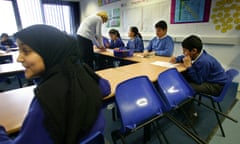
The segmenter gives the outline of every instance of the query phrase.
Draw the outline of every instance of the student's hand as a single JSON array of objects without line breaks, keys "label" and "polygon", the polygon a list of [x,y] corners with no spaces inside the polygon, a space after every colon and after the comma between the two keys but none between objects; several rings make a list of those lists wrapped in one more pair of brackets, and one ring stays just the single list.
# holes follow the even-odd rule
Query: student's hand
[{"label": "student's hand", "polygon": [[143,53],[143,57],[145,57],[149,56],[149,52],[148,51],[144,51]]},{"label": "student's hand", "polygon": [[168,62],[175,64],[176,62],[176,57],[171,57],[170,61]]},{"label": "student's hand", "polygon": [[114,50],[120,50],[120,48],[114,48]]},{"label": "student's hand", "polygon": [[190,56],[185,56],[183,59],[183,63],[186,68],[190,68],[192,65],[192,61]]}]

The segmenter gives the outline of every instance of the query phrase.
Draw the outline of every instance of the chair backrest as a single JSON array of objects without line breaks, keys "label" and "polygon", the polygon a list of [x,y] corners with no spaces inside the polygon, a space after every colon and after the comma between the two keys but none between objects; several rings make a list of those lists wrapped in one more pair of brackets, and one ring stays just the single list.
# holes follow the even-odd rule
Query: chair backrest
[{"label": "chair backrest", "polygon": [[116,94],[115,98],[117,107],[118,108],[122,124],[122,128],[121,131],[124,132],[135,128],[139,125],[149,120],[155,116],[160,115],[161,115],[163,110],[162,111],[163,104],[157,91],[154,86],[148,78],[149,77],[143,76],[139,76],[141,77],[136,77],[123,82],[118,85],[116,89]]},{"label": "chair backrest", "polygon": [[82,141],[81,140],[79,144],[104,144],[105,142],[104,143],[104,138],[101,132],[100,133],[99,131],[91,135],[86,138],[85,137]]},{"label": "chair backrest", "polygon": [[176,68],[171,68],[173,69],[169,69],[159,74],[158,81],[159,90],[161,95],[165,101],[167,105],[167,109],[168,111],[172,109],[176,108],[183,102],[191,97],[195,95],[195,93],[193,90],[184,78],[177,70]]},{"label": "chair backrest", "polygon": [[235,77],[240,73],[235,69],[230,69],[226,71],[227,75],[228,75],[230,80],[232,81],[234,78]]},{"label": "chair backrest", "polygon": [[240,73],[236,70],[234,69],[230,69],[226,71],[227,74],[229,79],[228,80],[228,81],[224,86],[219,96],[215,96],[211,97],[215,100],[213,101],[220,102],[224,99],[224,98],[231,84],[233,79],[235,78],[233,77],[235,77]]}]

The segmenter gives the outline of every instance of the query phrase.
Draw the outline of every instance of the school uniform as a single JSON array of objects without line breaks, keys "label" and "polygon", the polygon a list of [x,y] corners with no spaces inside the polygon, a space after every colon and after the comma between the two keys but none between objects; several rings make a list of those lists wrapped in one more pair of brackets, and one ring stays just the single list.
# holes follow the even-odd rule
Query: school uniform
[{"label": "school uniform", "polygon": [[137,35],[134,39],[130,39],[127,44],[126,49],[133,50],[135,52],[143,52],[144,48],[143,40],[139,37]]},{"label": "school uniform", "polygon": [[167,35],[162,38],[156,37],[155,37],[151,40],[147,48],[146,48],[149,52],[154,51],[156,55],[161,56],[172,56],[174,49],[174,44],[173,39],[169,36]]},{"label": "school uniform", "polygon": [[[193,61],[192,62],[192,66],[189,68],[183,73],[185,77],[190,83],[190,84],[197,92],[217,96],[219,95],[223,87],[226,83],[228,79],[228,77],[225,71],[221,65],[214,57],[210,55],[204,50],[202,50],[202,51],[198,57]],[[180,56],[175,59],[178,63],[183,61],[184,56]]]},{"label": "school uniform", "polygon": [[5,40],[7,41],[2,41],[0,47],[2,50],[7,50],[7,49],[6,45],[7,46],[10,48],[14,48],[18,46],[10,39]]},{"label": "school uniform", "polygon": [[124,45],[123,41],[119,38],[115,39],[117,40],[110,40],[110,44],[109,48],[111,48],[111,49],[124,47]]},{"label": "school uniform", "polygon": [[[45,115],[43,110],[37,98],[35,97],[34,97],[30,105],[28,113],[24,121],[21,129],[18,136],[14,139],[11,139],[7,134],[5,130],[1,125],[0,128],[0,144],[4,143],[5,144],[54,144],[54,143],[47,130],[44,122],[45,118]],[[94,125],[90,130],[88,135],[94,134],[95,132],[99,131],[103,133],[105,124],[104,117],[102,112],[100,112],[98,117]],[[103,79],[99,79],[99,85],[102,95],[108,95],[110,92],[110,87],[107,81]]]}]

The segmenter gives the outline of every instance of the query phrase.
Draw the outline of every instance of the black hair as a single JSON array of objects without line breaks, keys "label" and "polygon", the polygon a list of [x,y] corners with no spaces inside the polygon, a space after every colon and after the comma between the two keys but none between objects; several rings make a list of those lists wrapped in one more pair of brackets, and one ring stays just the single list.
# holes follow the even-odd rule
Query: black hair
[{"label": "black hair", "polygon": [[155,28],[161,28],[162,30],[166,30],[167,28],[167,23],[164,21],[162,20],[160,21],[155,24]]},{"label": "black hair", "polygon": [[139,36],[140,39],[142,39],[142,36],[139,31],[137,27],[133,26],[131,28],[130,26],[130,31],[134,33],[134,36]]},{"label": "black hair", "polygon": [[115,35],[119,38],[121,39],[121,37],[119,31],[115,29],[111,29],[110,31],[109,29],[109,34],[111,34]]},{"label": "black hair", "polygon": [[1,38],[5,36],[8,37],[9,37],[7,33],[2,33]]},{"label": "black hair", "polygon": [[201,39],[197,36],[193,35],[190,36],[184,39],[182,43],[182,47],[188,49],[190,51],[192,51],[195,47],[197,50],[199,54],[201,51],[203,46],[202,43]]}]

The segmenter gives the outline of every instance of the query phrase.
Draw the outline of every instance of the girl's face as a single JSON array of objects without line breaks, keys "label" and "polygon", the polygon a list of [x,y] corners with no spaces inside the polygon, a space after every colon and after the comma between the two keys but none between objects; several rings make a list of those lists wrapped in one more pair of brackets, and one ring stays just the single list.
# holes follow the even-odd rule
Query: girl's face
[{"label": "girl's face", "polygon": [[134,38],[135,36],[134,32],[131,31],[131,28],[128,33],[128,35],[130,38]]},{"label": "girl's face", "polygon": [[45,71],[45,67],[44,62],[41,56],[37,53],[30,47],[22,42],[18,39],[17,38],[17,43],[19,47],[19,55],[17,59],[18,62],[22,63],[22,64],[25,68],[25,77],[28,79],[30,79],[38,76]]},{"label": "girl's face", "polygon": [[113,34],[109,34],[110,39],[113,40],[117,40],[118,36],[117,38],[117,35]]}]

